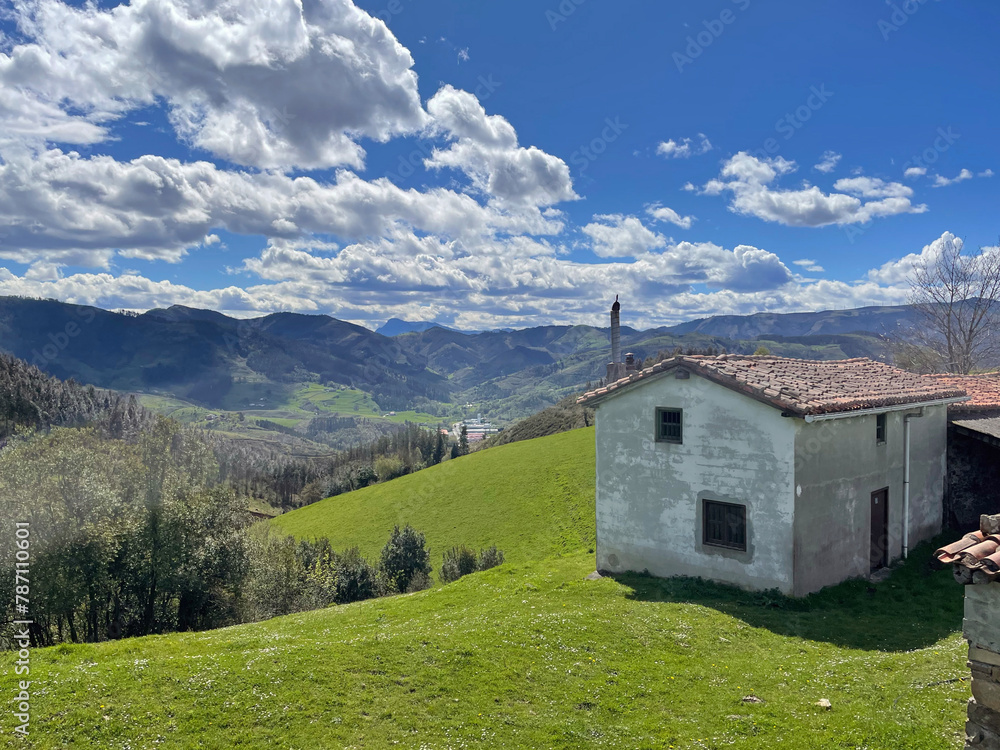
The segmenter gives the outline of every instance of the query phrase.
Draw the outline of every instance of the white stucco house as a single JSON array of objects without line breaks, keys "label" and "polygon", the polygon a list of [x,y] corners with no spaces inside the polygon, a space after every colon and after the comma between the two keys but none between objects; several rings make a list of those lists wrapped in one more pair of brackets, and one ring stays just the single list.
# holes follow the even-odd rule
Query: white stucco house
[{"label": "white stucco house", "polygon": [[776,589],[797,597],[852,577],[866,577],[941,529],[946,460],[948,404],[966,399],[961,388],[865,359],[806,361],[764,356],[723,355],[718,357],[678,356],[629,374],[581,397],[580,402],[596,406],[596,553],[598,570],[607,572],[646,571],[657,576],[698,576],[754,589]]}]

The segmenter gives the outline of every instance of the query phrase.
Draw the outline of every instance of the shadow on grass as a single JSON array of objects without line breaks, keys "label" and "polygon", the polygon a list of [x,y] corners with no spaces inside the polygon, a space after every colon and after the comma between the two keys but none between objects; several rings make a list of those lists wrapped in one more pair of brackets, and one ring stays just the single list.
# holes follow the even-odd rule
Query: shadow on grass
[{"label": "shadow on grass", "polygon": [[957,538],[961,533],[947,532],[913,549],[909,558],[895,569],[887,580],[877,583],[856,579],[832,586],[803,598],[789,598],[776,591],[748,592],[735,587],[695,578],[658,579],[646,574],[628,573],[615,577],[620,583],[632,589],[629,598],[642,601],[691,603],[711,608],[780,635],[827,642],[838,646],[865,650],[906,651],[931,645],[962,627],[964,587],[955,582],[949,569],[941,569],[932,557],[933,550]]}]

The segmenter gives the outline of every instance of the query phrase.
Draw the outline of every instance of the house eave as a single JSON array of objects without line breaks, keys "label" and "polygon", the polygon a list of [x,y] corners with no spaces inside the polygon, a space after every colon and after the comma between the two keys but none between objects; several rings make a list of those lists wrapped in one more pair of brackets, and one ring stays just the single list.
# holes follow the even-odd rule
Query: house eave
[{"label": "house eave", "polygon": [[891,412],[904,411],[916,408],[952,404],[969,400],[969,396],[964,396],[912,402],[876,407],[818,414],[811,414],[799,415],[789,414],[789,416],[800,416],[808,423],[841,419],[859,416],[874,415]]}]

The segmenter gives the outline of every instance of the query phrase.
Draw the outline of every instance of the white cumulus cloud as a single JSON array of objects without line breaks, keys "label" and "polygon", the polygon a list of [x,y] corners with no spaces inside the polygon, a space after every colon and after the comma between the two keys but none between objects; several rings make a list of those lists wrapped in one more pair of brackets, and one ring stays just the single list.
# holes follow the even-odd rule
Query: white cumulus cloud
[{"label": "white cumulus cloud", "polygon": [[658,221],[672,223],[684,229],[690,229],[695,219],[694,215],[683,216],[673,209],[656,203],[647,207],[647,214]]},{"label": "white cumulus cloud", "polygon": [[800,259],[792,261],[793,264],[798,266],[811,273],[821,273],[826,270],[814,260],[810,259]]},{"label": "white cumulus cloud", "polygon": [[704,134],[699,133],[697,142],[693,142],[691,138],[684,138],[679,141],[671,139],[659,143],[656,150],[657,154],[669,158],[687,158],[706,153],[712,149],[712,145],[708,139]]},{"label": "white cumulus cloud", "polygon": [[935,175],[932,185],[934,187],[943,187],[973,178],[973,174],[969,169],[963,168],[959,173],[959,174],[952,178],[947,178],[941,175]]},{"label": "white cumulus cloud", "polygon": [[814,165],[814,169],[824,173],[829,173],[833,171],[838,163],[841,159],[843,155],[831,150],[829,150],[824,152],[821,157],[820,162]]},{"label": "white cumulus cloud", "polygon": [[665,237],[649,229],[636,217],[619,215],[596,215],[595,221],[584,226],[581,231],[590,237],[592,241],[591,246],[596,255],[603,257],[637,257],[652,249],[665,246],[667,241]]},{"label": "white cumulus cloud", "polygon": [[[850,178],[837,181],[849,192],[825,193],[815,186],[805,186],[796,190],[777,189],[771,186],[778,178],[796,170],[796,164],[781,157],[760,159],[746,152],[739,152],[724,163],[719,178],[708,180],[701,192],[706,195],[718,195],[728,191],[732,194],[730,209],[735,212],[790,226],[817,227],[835,224],[840,225],[869,222],[872,218],[903,213],[921,213],[927,210],[925,205],[913,205],[906,191],[910,189],[898,183],[887,183],[876,178]],[[857,195],[874,200],[863,201]]]},{"label": "white cumulus cloud", "polygon": [[301,3],[296,0],[140,0],[106,10],[93,3],[77,7],[54,0],[16,2],[16,14],[29,39],[0,54],[0,130],[26,133],[32,120],[40,124],[39,137],[75,143],[94,143],[105,124],[132,110],[163,101],[177,133],[196,147],[239,164],[265,168],[318,168],[345,165],[361,167],[365,152],[357,142],[362,136],[378,141],[418,130],[426,123],[410,54],[382,23],[346,0]]},{"label": "white cumulus cloud", "polygon": [[573,188],[568,166],[563,160],[534,147],[520,148],[514,127],[504,118],[498,115],[489,116],[473,94],[444,85],[427,104],[435,126],[454,141],[448,148],[434,150],[424,164],[429,168],[455,168],[465,173],[476,189],[505,203],[544,206],[577,198]]},{"label": "white cumulus cloud", "polygon": [[900,258],[887,262],[877,269],[873,269],[868,272],[867,277],[870,281],[897,287],[906,287],[915,269],[929,263],[933,264],[942,254],[948,248],[961,251],[964,241],[948,231],[924,247],[918,252],[908,254]]}]

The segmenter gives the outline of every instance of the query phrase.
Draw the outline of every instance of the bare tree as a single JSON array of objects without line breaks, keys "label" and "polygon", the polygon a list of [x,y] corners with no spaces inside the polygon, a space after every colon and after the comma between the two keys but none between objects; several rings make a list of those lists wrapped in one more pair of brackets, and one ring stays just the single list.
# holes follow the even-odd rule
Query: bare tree
[{"label": "bare tree", "polygon": [[903,345],[904,357],[912,359],[921,368],[967,374],[987,363],[992,364],[998,352],[997,316],[1000,311],[1000,248],[983,248],[975,255],[963,254],[963,244],[959,239],[945,243],[939,256],[924,259],[915,268],[910,281],[910,303],[918,314],[921,323],[911,331]]}]

